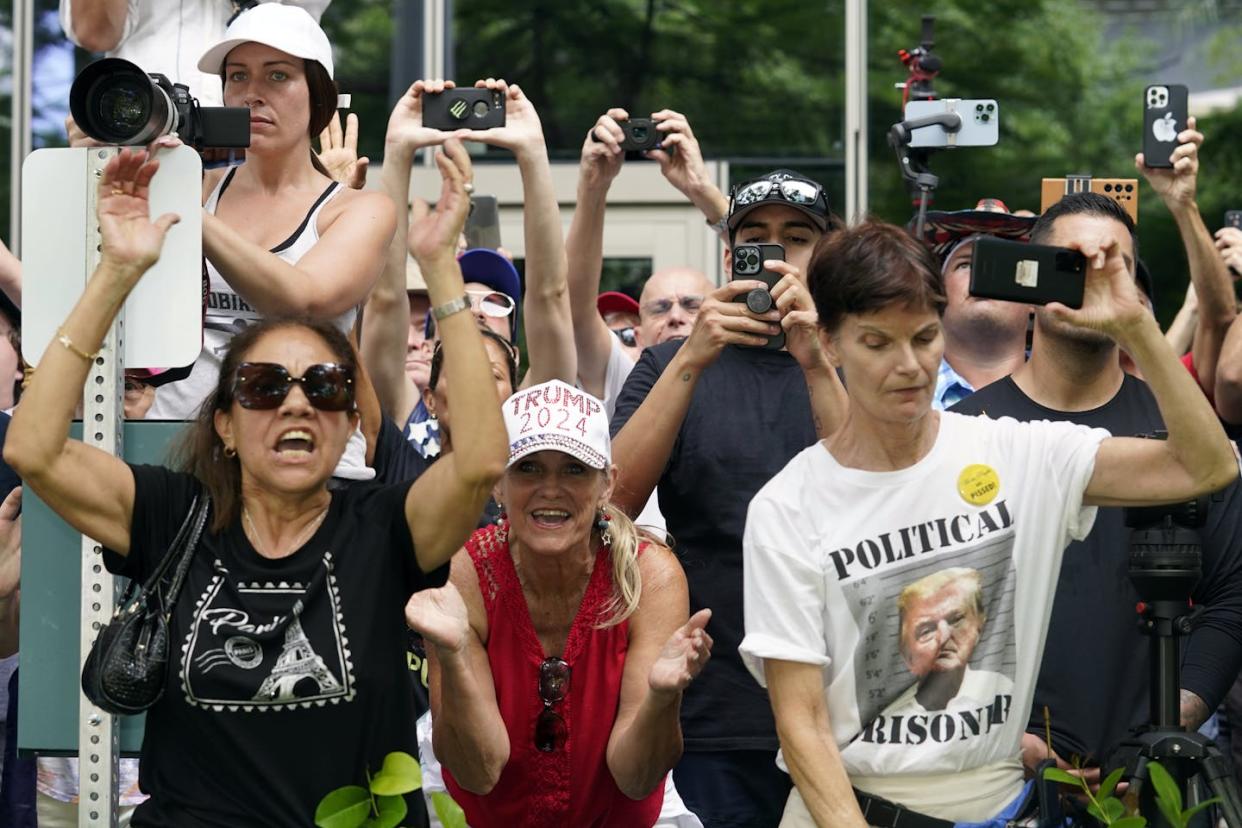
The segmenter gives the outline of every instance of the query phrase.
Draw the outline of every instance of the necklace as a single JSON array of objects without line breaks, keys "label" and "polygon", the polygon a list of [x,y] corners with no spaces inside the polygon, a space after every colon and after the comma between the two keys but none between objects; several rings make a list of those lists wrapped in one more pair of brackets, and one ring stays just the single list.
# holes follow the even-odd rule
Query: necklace
[{"label": "necklace", "polygon": [[[260,536],[247,508],[243,505],[243,519],[252,543],[263,558],[271,558],[261,541]],[[323,522],[330,507],[330,503],[303,531],[295,540],[290,548],[294,551],[301,547],[305,542]]]}]

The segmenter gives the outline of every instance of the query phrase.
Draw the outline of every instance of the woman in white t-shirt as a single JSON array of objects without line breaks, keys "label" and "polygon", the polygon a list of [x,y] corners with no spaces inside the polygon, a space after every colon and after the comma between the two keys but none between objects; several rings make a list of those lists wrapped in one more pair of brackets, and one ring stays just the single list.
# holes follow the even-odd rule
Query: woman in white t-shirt
[{"label": "woman in white t-shirt", "polygon": [[1052,305],[1046,310],[1058,322],[1104,332],[1136,358],[1159,401],[1170,434],[1167,441],[1127,439],[1068,423],[996,421],[930,409],[943,350],[941,277],[929,251],[897,227],[869,221],[826,237],[808,270],[824,356],[843,373],[849,396],[846,411],[816,411],[830,436],[799,454],[751,502],[744,539],[746,636],[740,649],[754,675],[769,688],[782,746],[781,762],[796,782],[781,825],[857,828],[895,803],[950,826],[956,822],[1002,823],[1018,811],[1024,787],[1018,746],[1026,724],[1062,553],[1068,542],[1089,532],[1096,506],[1177,502],[1223,487],[1239,472],[1225,436],[1204,397],[1170,351],[1133,285],[1133,231],[1114,215],[1050,215],[1052,243],[1080,250],[1088,259],[1083,309]]}]

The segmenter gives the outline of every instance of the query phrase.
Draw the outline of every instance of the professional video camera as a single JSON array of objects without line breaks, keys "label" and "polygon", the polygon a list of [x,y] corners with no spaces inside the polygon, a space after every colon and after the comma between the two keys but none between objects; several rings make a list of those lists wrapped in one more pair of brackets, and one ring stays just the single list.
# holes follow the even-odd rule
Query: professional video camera
[{"label": "professional video camera", "polygon": [[89,136],[107,144],[144,145],[161,136],[175,133],[186,143],[196,148],[245,148],[250,144],[249,108],[245,107],[201,107],[185,84],[173,83],[163,74],[145,72],[135,64],[119,58],[104,58],[85,67],[74,80],[70,94],[70,108],[74,121]]}]

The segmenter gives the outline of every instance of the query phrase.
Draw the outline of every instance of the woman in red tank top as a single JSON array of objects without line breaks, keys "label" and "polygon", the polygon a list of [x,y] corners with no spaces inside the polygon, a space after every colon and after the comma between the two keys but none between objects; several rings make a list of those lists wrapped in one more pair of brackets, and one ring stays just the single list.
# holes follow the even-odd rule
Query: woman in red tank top
[{"label": "woman in red tank top", "polygon": [[496,492],[507,516],[500,525],[479,530],[453,560],[449,586],[416,594],[407,607],[407,621],[427,640],[434,745],[448,788],[473,827],[641,828],[654,824],[660,812],[665,776],[681,755],[680,696],[710,657],[711,640],[704,629],[711,612],[705,609],[689,619],[685,574],[668,548],[640,537],[630,519],[608,504],[617,471],[611,466],[607,419],[599,400],[558,380],[515,393],[502,406],[510,441],[509,466]]}]

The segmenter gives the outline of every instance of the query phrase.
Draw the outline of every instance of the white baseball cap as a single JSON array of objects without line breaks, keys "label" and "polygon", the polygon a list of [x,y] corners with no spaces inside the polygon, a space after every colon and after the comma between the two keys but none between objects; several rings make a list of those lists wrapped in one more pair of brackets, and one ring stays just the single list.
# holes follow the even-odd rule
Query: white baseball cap
[{"label": "white baseball cap", "polygon": [[592,468],[607,469],[610,463],[610,441],[608,419],[601,401],[588,393],[557,379],[515,393],[503,403],[503,414],[510,445],[509,466],[531,453],[547,450],[559,451],[571,455]]},{"label": "white baseball cap", "polygon": [[226,31],[222,40],[211,47],[203,54],[198,63],[199,71],[210,74],[220,74],[227,54],[236,47],[248,42],[261,43],[296,57],[316,61],[322,65],[330,77],[335,77],[331,46],[325,33],[312,16],[303,8],[279,3],[263,3],[239,14]]}]

